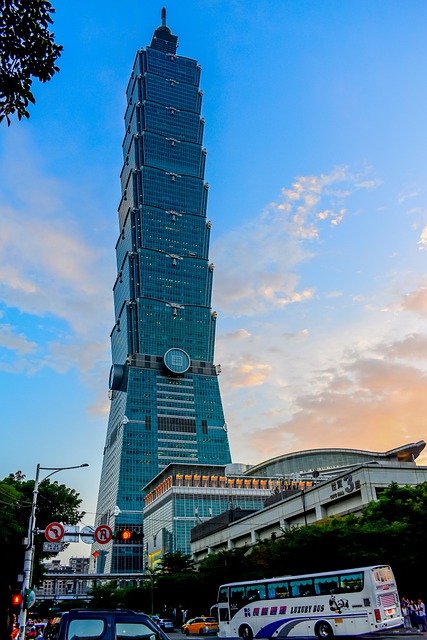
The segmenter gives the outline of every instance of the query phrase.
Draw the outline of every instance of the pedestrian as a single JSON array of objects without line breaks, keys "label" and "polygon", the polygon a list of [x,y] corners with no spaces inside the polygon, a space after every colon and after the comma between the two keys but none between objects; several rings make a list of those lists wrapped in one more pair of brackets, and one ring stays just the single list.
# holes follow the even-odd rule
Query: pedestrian
[{"label": "pedestrian", "polygon": [[426,609],[425,605],[421,599],[418,599],[417,606],[418,627],[420,631],[427,631]]},{"label": "pedestrian", "polygon": [[410,615],[409,606],[409,602],[406,598],[402,598],[401,601],[401,609],[402,615],[404,619],[404,628],[406,629],[410,629],[412,628]]},{"label": "pedestrian", "polygon": [[408,608],[409,610],[411,623],[411,627],[414,628],[418,628],[417,619],[417,611],[416,604],[414,600],[409,600]]}]

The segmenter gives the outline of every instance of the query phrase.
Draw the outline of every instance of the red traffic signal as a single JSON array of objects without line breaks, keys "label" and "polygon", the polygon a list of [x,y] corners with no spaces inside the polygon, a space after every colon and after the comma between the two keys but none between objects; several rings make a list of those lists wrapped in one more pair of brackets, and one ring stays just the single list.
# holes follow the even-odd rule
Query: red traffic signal
[{"label": "red traffic signal", "polygon": [[116,529],[113,534],[113,539],[123,542],[140,542],[143,538],[143,532],[139,530],[133,530],[126,528],[122,529]]},{"label": "red traffic signal", "polygon": [[22,594],[19,592],[15,592],[17,593],[12,594],[12,606],[16,607],[20,607],[22,603]]}]

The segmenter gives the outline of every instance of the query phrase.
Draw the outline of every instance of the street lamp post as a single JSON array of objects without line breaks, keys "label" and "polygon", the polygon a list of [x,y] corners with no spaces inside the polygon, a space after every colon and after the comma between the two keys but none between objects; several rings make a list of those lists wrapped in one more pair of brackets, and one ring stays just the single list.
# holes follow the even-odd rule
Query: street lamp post
[{"label": "street lamp post", "polygon": [[[19,618],[19,622],[20,636],[21,640],[25,640],[26,610],[25,598],[27,593],[31,586],[34,562],[35,545],[34,544],[34,533],[36,521],[36,513],[39,485],[45,480],[54,474],[60,471],[90,466],[86,463],[83,464],[74,466],[55,468],[41,467],[39,463],[36,469],[36,473],[33,492],[32,505],[28,526],[27,543],[24,559],[21,607]],[[39,478],[41,470],[51,472],[40,482]]]},{"label": "street lamp post", "polygon": [[154,573],[153,569],[147,566],[145,568],[145,574],[149,575],[150,581],[150,605],[151,615],[155,614],[154,613]]},{"label": "street lamp post", "polygon": [[307,526],[307,517],[306,506],[305,495],[305,491],[304,487],[301,491],[302,504],[304,517],[305,526]]}]

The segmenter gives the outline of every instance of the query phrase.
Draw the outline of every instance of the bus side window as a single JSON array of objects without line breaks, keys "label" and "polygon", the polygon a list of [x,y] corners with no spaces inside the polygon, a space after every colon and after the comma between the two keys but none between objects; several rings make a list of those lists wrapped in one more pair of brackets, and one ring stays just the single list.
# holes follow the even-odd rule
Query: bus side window
[{"label": "bus side window", "polygon": [[248,602],[252,602],[258,600],[259,600],[259,594],[257,589],[253,588],[249,588],[247,589],[246,598]]},{"label": "bus side window", "polygon": [[318,578],[314,580],[315,593],[318,595],[329,595],[334,594],[338,592],[338,577],[332,577],[328,578]]},{"label": "bus side window", "polygon": [[340,577],[340,590],[346,592],[357,592],[363,589],[363,573],[355,573],[353,574],[348,574]]},{"label": "bus side window", "polygon": [[310,596],[314,595],[314,587],[312,579],[304,579],[302,580],[294,580],[290,581],[290,585],[291,593],[292,597],[303,597]]},{"label": "bus side window", "polygon": [[263,584],[257,584],[246,587],[246,593],[245,604],[247,603],[266,599],[266,586]]},{"label": "bus side window", "polygon": [[222,587],[219,591],[218,602],[224,603],[228,602],[228,588],[226,587]]},{"label": "bus side window", "polygon": [[262,600],[268,599],[267,598],[266,585],[262,584],[258,585],[257,584],[258,592],[258,598]]},{"label": "bus side window", "polygon": [[268,599],[280,599],[289,597],[289,586],[287,582],[278,582],[276,583],[270,583],[268,586]]},{"label": "bus side window", "polygon": [[243,607],[246,603],[245,600],[246,600],[244,591],[244,587],[230,587],[230,604],[232,609],[236,611]]},{"label": "bus side window", "polygon": [[[313,596],[314,594],[314,589],[312,581],[310,581],[303,585],[302,586],[302,595],[307,596]],[[300,590],[301,592],[301,587]]]}]

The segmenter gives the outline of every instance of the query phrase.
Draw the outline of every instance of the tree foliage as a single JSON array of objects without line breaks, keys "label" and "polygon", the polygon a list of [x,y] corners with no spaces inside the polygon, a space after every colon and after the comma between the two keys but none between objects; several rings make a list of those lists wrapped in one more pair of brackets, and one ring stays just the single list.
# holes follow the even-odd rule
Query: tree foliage
[{"label": "tree foliage", "polygon": [[165,554],[161,563],[152,574],[152,582],[148,580],[140,587],[119,589],[113,584],[93,590],[97,597],[89,606],[123,606],[151,612],[151,596],[153,596],[155,613],[172,616],[185,609],[190,617],[208,613],[216,602],[219,585],[229,582],[267,578],[276,576],[338,570],[378,564],[391,564],[401,594],[413,598],[427,599],[427,588],[425,584],[427,528],[427,483],[415,486],[401,486],[393,483],[379,494],[378,500],[368,504],[359,515],[327,518],[314,524],[282,531],[281,535],[260,542],[254,546],[231,549],[209,554],[195,571],[189,555],[178,552]]},{"label": "tree foliage", "polygon": [[314,524],[282,531],[282,535],[276,538],[262,541],[249,549],[245,548],[211,554],[199,565],[199,578],[209,602],[213,602],[219,585],[226,582],[286,575],[338,570],[385,563],[392,566],[401,593],[411,597],[427,597],[425,578],[427,567],[426,550],[427,536],[427,482],[414,486],[401,486],[393,483],[379,494],[378,500],[368,504],[359,516],[353,515],[328,518]]},{"label": "tree foliage", "polygon": [[424,576],[427,566],[425,550],[427,539],[427,482],[414,486],[401,486],[393,483],[380,493],[378,500],[370,503],[363,509],[360,516],[331,517],[311,525],[287,530],[276,540],[263,541],[253,548],[249,556],[260,578],[281,575],[328,571],[385,563],[392,566],[401,592],[415,597],[427,595]]},{"label": "tree foliage", "polygon": [[[202,591],[206,599],[204,609],[212,605],[216,600],[219,586],[227,582],[248,580],[266,576],[264,567],[260,561],[260,557],[255,554],[251,548],[244,547],[227,550],[222,550],[217,553],[210,553],[201,563],[198,570],[201,582],[203,586]],[[268,541],[264,546],[268,548]]]},{"label": "tree foliage", "polygon": [[123,590],[117,588],[117,582],[113,580],[101,585],[94,586],[90,592],[91,598],[89,606],[94,609],[111,609],[120,608],[123,600]]},{"label": "tree foliage", "polygon": [[190,555],[179,551],[175,552],[170,552],[163,555],[161,562],[159,562],[156,568],[156,573],[161,574],[175,574],[188,573],[194,571],[194,563]]},{"label": "tree foliage", "polygon": [[[119,588],[116,581],[93,589],[94,599],[89,603],[90,607],[120,607],[151,612],[151,597],[154,603],[154,612],[164,616],[174,616],[178,625],[180,611],[187,610],[190,617],[207,613],[216,602],[219,585],[229,582],[343,569],[380,564],[390,564],[394,571],[400,593],[409,597],[427,599],[427,588],[425,584],[427,527],[427,482],[416,486],[401,486],[393,483],[380,493],[377,501],[369,503],[359,515],[327,518],[314,524],[282,531],[282,535],[260,542],[254,546],[231,549],[209,554],[195,570],[190,555],[179,552],[165,554],[157,569],[138,587]],[[25,506],[20,488],[24,481],[0,482],[0,500],[18,501],[21,509]],[[13,528],[8,535],[13,538]]]},{"label": "tree foliage", "polygon": [[49,25],[53,23],[51,16],[55,11],[48,0],[1,0],[0,24],[0,122],[5,118],[10,126],[10,115],[16,113],[20,121],[23,117],[30,118],[27,109],[29,102],[36,103],[32,91],[32,83],[34,77],[43,82],[49,81],[59,69],[55,64],[57,59],[61,54],[63,47],[55,43],[54,34],[49,31]]},{"label": "tree foliage", "polygon": [[[147,612],[151,612],[151,587],[149,581],[143,581],[141,586],[121,587],[119,581],[113,580],[102,585],[98,585],[93,587],[90,592],[91,599],[87,603],[87,607],[91,609],[103,609],[120,608]],[[70,604],[74,608],[74,601]]]},{"label": "tree foliage", "polygon": [[[22,572],[25,549],[23,539],[27,536],[29,519],[32,505],[34,485],[34,480],[27,481],[21,473],[17,472],[0,481],[0,565],[2,569],[2,577],[9,584],[15,585],[17,575]],[[83,517],[85,513],[80,510],[81,500],[76,491],[56,482],[46,479],[40,483],[39,487],[36,514],[36,528],[43,529],[51,522],[56,521],[75,526]],[[34,583],[39,582],[42,576],[41,560],[49,556],[42,551],[43,541],[40,536],[35,535],[35,550]]]},{"label": "tree foliage", "polygon": [[[20,471],[0,480],[0,640],[10,638],[10,618],[11,590],[16,587],[18,574],[22,573],[24,560],[25,548],[23,541],[27,536],[33,498],[34,480],[26,481],[24,475]],[[59,521],[65,524],[76,524],[84,517],[84,512],[80,511],[81,500],[75,490],[46,479],[40,483],[39,487],[36,514],[36,527],[43,530],[51,521]],[[39,535],[34,537],[35,547],[35,558],[33,576],[33,583],[37,585],[41,581],[43,574],[42,559],[48,557],[42,550],[43,541]]]},{"label": "tree foliage", "polygon": [[199,588],[198,577],[191,556],[180,551],[164,554],[161,561],[157,565],[153,574],[154,604],[163,614],[173,618],[173,612],[177,612],[187,607],[191,599],[186,594],[192,594],[194,603],[198,601]]}]

